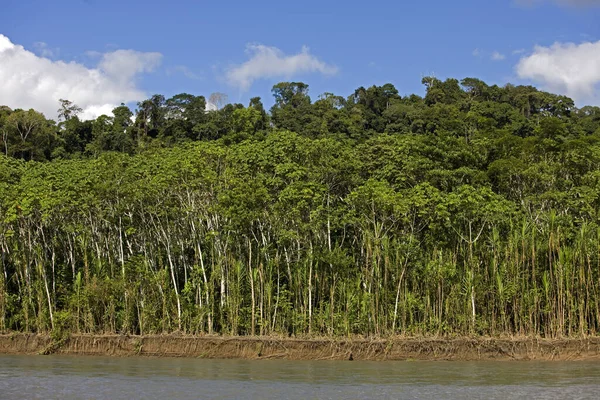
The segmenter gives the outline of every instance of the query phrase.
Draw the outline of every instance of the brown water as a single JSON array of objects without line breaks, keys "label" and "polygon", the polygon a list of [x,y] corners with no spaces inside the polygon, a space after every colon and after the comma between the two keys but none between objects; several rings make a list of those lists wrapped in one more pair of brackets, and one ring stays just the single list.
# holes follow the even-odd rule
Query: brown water
[{"label": "brown water", "polygon": [[238,360],[221,360],[154,358],[123,358],[68,356],[0,356],[0,399],[277,399],[550,399],[600,399],[600,362],[389,362]]}]

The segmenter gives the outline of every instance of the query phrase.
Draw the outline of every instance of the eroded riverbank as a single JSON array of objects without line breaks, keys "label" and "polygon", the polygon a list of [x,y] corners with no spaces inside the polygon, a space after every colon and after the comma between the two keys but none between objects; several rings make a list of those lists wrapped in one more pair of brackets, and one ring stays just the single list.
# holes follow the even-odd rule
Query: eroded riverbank
[{"label": "eroded riverbank", "polygon": [[0,335],[0,354],[42,354],[46,353],[80,355],[139,356],[153,356],[211,358],[319,360],[530,360],[600,360],[600,337],[571,339],[512,338],[508,339],[488,338],[458,338],[454,339],[402,338],[370,340],[360,339],[301,339],[266,337],[233,337],[164,335],[146,336],[94,335],[73,335],[57,345],[48,335],[22,334]]}]

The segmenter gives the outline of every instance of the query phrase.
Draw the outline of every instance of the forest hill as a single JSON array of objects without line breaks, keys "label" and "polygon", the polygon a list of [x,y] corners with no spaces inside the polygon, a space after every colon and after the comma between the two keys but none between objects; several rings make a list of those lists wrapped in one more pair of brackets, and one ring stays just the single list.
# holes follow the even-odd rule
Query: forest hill
[{"label": "forest hill", "polygon": [[600,326],[600,182],[600,107],[575,107],[571,99],[523,86],[490,86],[472,77],[464,80],[425,78],[426,96],[401,96],[391,84],[357,89],[348,99],[327,93],[312,103],[304,83],[281,83],[273,87],[275,103],[268,114],[257,97],[246,107],[235,103],[207,113],[205,97],[183,94],[167,99],[159,95],[138,104],[135,115],[124,105],[92,121],[79,121],[77,106],[63,99],[58,124],[35,111],[0,109],[0,242],[2,273],[0,277],[0,330],[45,333],[112,333],[147,334],[177,332],[191,334],[364,336],[415,335],[538,335],[546,337],[596,335]]}]

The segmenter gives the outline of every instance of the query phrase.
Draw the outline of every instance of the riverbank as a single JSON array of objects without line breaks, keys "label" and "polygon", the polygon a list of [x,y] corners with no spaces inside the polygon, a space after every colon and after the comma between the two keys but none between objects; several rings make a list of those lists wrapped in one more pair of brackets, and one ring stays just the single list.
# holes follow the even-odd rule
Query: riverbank
[{"label": "riverbank", "polygon": [[230,337],[161,335],[149,336],[93,335],[73,335],[58,344],[47,335],[23,334],[0,335],[0,354],[55,354],[121,356],[150,356],[212,358],[313,360],[523,360],[600,360],[600,337],[576,339],[499,338],[458,338],[454,339],[402,338],[369,340],[361,339],[302,339],[263,337]]}]

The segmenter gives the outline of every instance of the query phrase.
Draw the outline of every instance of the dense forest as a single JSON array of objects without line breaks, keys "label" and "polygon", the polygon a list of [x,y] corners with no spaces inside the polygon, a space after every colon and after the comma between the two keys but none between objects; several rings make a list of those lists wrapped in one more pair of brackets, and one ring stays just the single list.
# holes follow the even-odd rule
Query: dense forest
[{"label": "dense forest", "polygon": [[258,97],[248,105],[226,104],[222,95],[213,96],[219,108],[209,111],[205,97],[180,94],[168,99],[158,94],[138,104],[134,114],[125,104],[90,122],[78,119],[79,107],[67,100],[61,100],[58,123],[33,110],[0,109],[0,242],[2,273],[0,277],[0,331],[146,334],[179,332],[187,334],[365,336],[418,335],[530,335],[549,337],[596,335],[600,329],[600,107],[576,107],[571,99],[525,86],[490,86],[475,78],[442,80],[424,77],[425,96],[401,96],[393,84],[360,88],[347,98],[325,93],[312,102],[305,83],[285,82],[273,86],[274,105],[267,113]]}]

